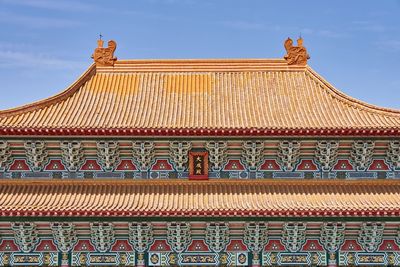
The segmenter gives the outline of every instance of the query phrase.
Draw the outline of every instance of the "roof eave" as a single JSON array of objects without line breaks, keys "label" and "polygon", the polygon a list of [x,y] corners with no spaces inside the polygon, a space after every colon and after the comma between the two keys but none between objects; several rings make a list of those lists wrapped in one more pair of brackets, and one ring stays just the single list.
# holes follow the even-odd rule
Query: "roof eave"
[{"label": "roof eave", "polygon": [[[150,218],[157,217],[177,217],[196,218],[213,216],[222,218],[235,217],[307,218],[320,218],[335,217],[358,218],[363,217],[367,218],[376,217],[394,218],[400,216],[400,207],[397,195],[400,181],[390,180],[359,180],[355,181],[337,180],[275,180],[271,179],[259,180],[235,180],[223,179],[203,181],[194,181],[178,179],[170,179],[168,180],[124,180],[116,185],[114,180],[66,180],[60,181],[52,180],[22,181],[24,180],[0,181],[0,194],[7,195],[11,192],[15,192],[12,197],[17,200],[22,194],[25,199],[16,206],[12,204],[0,203],[0,214],[2,218],[9,217],[40,217],[44,218],[59,217],[136,217]],[[170,195],[172,190],[183,192],[189,188],[193,191],[187,192],[186,197],[194,196],[206,198],[226,193],[229,184],[230,193],[247,200],[252,200],[253,205],[246,208],[238,202],[232,203],[229,209],[223,204],[205,208],[201,206],[188,209],[184,206],[176,208],[157,205],[152,208],[141,209],[134,205],[116,207],[110,202],[107,208],[103,202],[97,206],[71,206],[61,209],[53,201],[64,201],[64,194],[80,194],[84,192],[99,201],[99,196],[105,194],[121,194],[122,190],[125,196],[136,195],[143,197],[156,193],[160,197]],[[289,204],[295,202],[287,201],[283,198],[274,196],[285,194],[289,197],[293,197],[298,200],[301,196],[303,200],[310,195],[315,195],[313,204],[300,206]],[[43,202],[37,198],[37,192],[45,192],[52,195],[52,202]],[[361,200],[370,197],[373,194],[382,196],[371,199],[375,203],[366,203]],[[350,195],[355,201],[347,201],[342,199],[344,194]],[[259,207],[260,197],[265,205]],[[387,197],[391,197],[388,201],[381,201]],[[254,203],[255,195],[259,201]],[[327,205],[327,203],[336,203],[336,205]],[[42,197],[49,199],[45,193]],[[273,207],[269,204],[278,203]],[[200,200],[198,204],[205,203]],[[278,202],[283,201],[281,206]]]},{"label": "roof eave", "polygon": [[390,137],[396,137],[400,136],[400,127],[392,128],[368,128],[364,127],[356,128],[322,128],[276,129],[265,128],[265,129],[250,128],[242,129],[201,129],[165,128],[161,129],[149,128],[36,128],[24,127],[18,128],[0,127],[0,136],[26,136],[55,137],[74,136],[79,137],[94,136],[118,136],[122,137],[126,136],[143,137],[200,137],[267,137],[308,137],[312,136],[319,137],[349,137],[354,136],[367,137],[379,137],[383,136]]}]

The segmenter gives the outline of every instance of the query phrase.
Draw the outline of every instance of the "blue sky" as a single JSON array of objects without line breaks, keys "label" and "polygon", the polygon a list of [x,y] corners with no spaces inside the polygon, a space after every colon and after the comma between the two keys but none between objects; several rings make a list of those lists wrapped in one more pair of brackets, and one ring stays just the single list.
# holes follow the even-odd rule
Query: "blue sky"
[{"label": "blue sky", "polygon": [[376,105],[400,109],[400,0],[370,1],[352,0],[321,1],[213,0],[141,0],[129,1],[23,0],[0,0],[0,94],[0,109],[10,108],[44,98],[59,92],[75,81],[92,62],[91,56],[99,33],[103,34],[105,40],[113,39],[117,41],[116,57],[123,59],[156,58],[281,58],[285,53],[283,42],[289,36],[295,39],[301,34],[311,58],[308,64],[336,87],[349,95]]}]

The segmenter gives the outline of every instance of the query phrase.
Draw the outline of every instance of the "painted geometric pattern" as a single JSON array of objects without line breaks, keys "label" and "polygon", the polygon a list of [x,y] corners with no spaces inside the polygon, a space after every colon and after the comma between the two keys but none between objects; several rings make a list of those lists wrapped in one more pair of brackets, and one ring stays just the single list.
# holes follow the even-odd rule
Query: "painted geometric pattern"
[{"label": "painted geometric pattern", "polygon": [[[71,222],[62,225],[64,230],[68,229],[68,233],[77,237],[70,249],[66,250],[61,248],[60,237],[56,241],[51,233],[53,224],[49,222],[18,222],[17,225],[35,226],[38,241],[27,251],[23,244],[17,240],[15,228],[11,222],[0,222],[1,235],[0,242],[0,266],[105,266],[168,266],[172,265],[231,266],[247,266],[259,263],[263,266],[279,265],[316,265],[320,266],[335,265],[347,266],[362,265],[400,265],[400,241],[398,237],[400,222],[378,222],[385,227],[381,229],[381,238],[374,248],[366,250],[362,240],[366,225],[377,225],[371,222],[345,222],[344,237],[334,251],[324,248],[324,232],[327,226],[338,225],[334,222],[293,222],[289,223],[274,221],[267,222],[223,221],[196,221],[176,222],[149,221],[144,224],[116,221],[103,223],[83,221]],[[179,232],[186,245],[182,246],[170,241],[170,227],[174,227],[174,236],[178,225],[182,228]],[[152,238],[141,238],[140,249],[138,243],[130,238],[130,233],[134,228],[136,235],[140,233]],[[293,231],[295,226],[302,230],[303,242],[297,242],[299,231]],[[261,247],[248,243],[249,239],[260,242]],[[211,241],[207,234],[211,231],[216,238]],[[105,231],[114,238],[104,239]],[[257,234],[262,233],[256,229],[265,231],[262,238]],[[32,239],[27,232],[26,240]],[[299,245],[294,251],[294,244]],[[93,234],[93,226],[97,228]],[[100,238],[103,243],[99,246]]]},{"label": "painted geometric pattern", "polygon": [[[283,171],[281,166],[277,160],[265,158],[257,170],[250,170],[242,162],[240,158],[228,158],[227,162],[220,171],[214,171],[210,170],[209,177],[214,178],[253,179],[258,178],[295,178],[299,179],[322,178],[355,179],[380,179],[384,178],[393,179],[400,179],[400,172],[393,168],[382,158],[374,158],[366,171],[357,171],[349,159],[338,159],[329,172],[323,172],[314,160],[305,158],[299,160],[295,167],[292,171]],[[13,160],[7,170],[0,173],[0,178],[113,178],[126,179],[130,178],[137,179],[149,178],[156,179],[183,178],[188,177],[188,171],[178,171],[169,157],[157,157],[148,171],[140,171],[132,159],[127,158],[123,158],[113,171],[104,170],[96,158],[85,159],[80,169],[75,172],[68,172],[60,158],[50,158],[48,163],[44,167],[42,171],[33,171],[27,163],[25,158],[20,157]]]},{"label": "painted geometric pattern", "polygon": [[[279,179],[283,178],[302,179],[320,178],[355,179],[400,179],[400,149],[396,147],[396,142],[387,140],[362,142],[355,140],[333,140],[296,141],[274,140],[254,141],[238,140],[220,141],[216,139],[213,144],[224,144],[224,149],[218,149],[218,169],[211,163],[209,167],[209,178],[253,179],[272,178]],[[37,157],[32,156],[33,151],[37,153],[38,149],[34,150],[30,146],[25,150],[18,148],[25,144],[24,139],[13,143],[3,140],[2,145],[4,163],[1,167],[0,178],[72,178],[76,178],[155,179],[188,178],[188,169],[187,154],[191,151],[204,151],[209,150],[210,142],[200,141],[185,142],[185,149],[177,149],[175,145],[181,142],[167,140],[135,142],[128,140],[122,140],[105,142],[92,140],[86,141],[46,141],[41,148],[41,154]],[[213,152],[210,159],[214,160],[217,155]],[[143,144],[146,149],[139,149]]]}]

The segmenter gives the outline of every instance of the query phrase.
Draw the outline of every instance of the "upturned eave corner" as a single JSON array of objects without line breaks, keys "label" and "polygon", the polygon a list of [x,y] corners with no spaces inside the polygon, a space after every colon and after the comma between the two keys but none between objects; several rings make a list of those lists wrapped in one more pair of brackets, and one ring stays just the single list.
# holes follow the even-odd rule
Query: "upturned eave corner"
[{"label": "upturned eave corner", "polygon": [[[93,62],[73,83],[64,90],[59,93],[44,99],[24,105],[18,107],[2,110],[0,110],[0,121],[2,118],[16,116],[25,113],[29,113],[29,112],[41,110],[41,109],[61,102],[70,97],[79,90],[82,86],[84,84],[92,78],[96,73],[96,66]],[[8,130],[14,129],[16,130],[22,127],[12,127],[8,126],[4,127],[0,122],[0,129],[10,129]],[[34,128],[36,127],[29,126],[25,128]],[[44,129],[46,127],[37,127]]]}]

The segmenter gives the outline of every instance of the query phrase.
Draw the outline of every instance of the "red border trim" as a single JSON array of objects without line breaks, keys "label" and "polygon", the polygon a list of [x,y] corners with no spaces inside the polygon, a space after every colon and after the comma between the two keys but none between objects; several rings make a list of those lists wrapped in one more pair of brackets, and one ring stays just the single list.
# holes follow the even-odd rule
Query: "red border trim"
[{"label": "red border trim", "polygon": [[236,217],[263,216],[286,217],[302,217],[306,216],[315,217],[396,217],[400,216],[400,209],[384,210],[333,210],[329,211],[319,210],[304,210],[300,211],[296,210],[220,210],[201,211],[199,210],[185,211],[180,210],[174,211],[122,211],[76,210],[51,211],[45,210],[38,210],[34,211],[30,210],[17,210],[13,211],[7,210],[0,210],[0,216],[5,217],[14,217],[16,216],[31,217],[87,217],[86,216],[101,217],[107,216],[116,217],[129,217],[133,216],[138,217],[152,217],[156,216],[179,217],[200,217],[204,216],[223,217],[227,217],[231,216]]},{"label": "red border trim", "polygon": [[350,129],[346,128],[328,129],[259,129],[255,128],[241,129],[172,129],[136,128],[137,129],[129,128],[69,128],[10,128],[0,127],[0,135],[11,136],[92,136],[400,136],[400,128],[370,128]]}]

